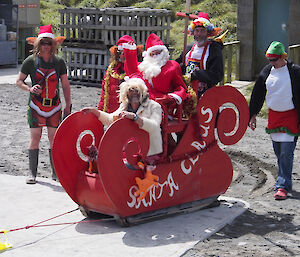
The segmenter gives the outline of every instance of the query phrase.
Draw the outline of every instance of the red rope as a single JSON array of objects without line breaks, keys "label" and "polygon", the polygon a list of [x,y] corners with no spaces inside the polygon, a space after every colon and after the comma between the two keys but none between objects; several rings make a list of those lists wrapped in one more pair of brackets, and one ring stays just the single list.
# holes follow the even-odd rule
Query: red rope
[{"label": "red rope", "polygon": [[54,219],[62,216],[73,212],[79,209],[80,208],[75,208],[77,209],[72,210],[56,216],[42,221],[34,224],[32,225],[28,225],[23,227],[7,230],[3,231],[5,230],[0,231],[0,234],[3,233],[11,232],[20,230],[25,229],[27,229],[35,227],[45,227],[50,226],[65,225],[76,224],[80,223],[97,222],[102,220],[104,219],[91,220],[79,221],[75,222],[71,222],[59,223],[50,224],[38,225],[40,224]]}]

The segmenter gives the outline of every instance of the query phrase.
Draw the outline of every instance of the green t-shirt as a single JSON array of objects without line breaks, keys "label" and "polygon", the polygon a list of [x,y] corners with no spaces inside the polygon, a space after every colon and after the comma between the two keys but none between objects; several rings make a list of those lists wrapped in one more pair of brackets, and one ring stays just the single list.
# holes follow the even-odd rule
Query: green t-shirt
[{"label": "green t-shirt", "polygon": [[[38,59],[39,67],[41,68],[48,69],[55,68],[56,72],[57,72],[59,77],[62,75],[67,74],[67,70],[66,65],[63,59],[59,57],[53,57],[55,58],[54,62],[44,62],[43,58],[37,57]],[[27,75],[31,75],[30,76],[33,86],[35,83],[34,79],[37,68],[37,61],[38,60],[34,59],[33,55],[29,55],[24,61],[21,68],[21,72]]]}]

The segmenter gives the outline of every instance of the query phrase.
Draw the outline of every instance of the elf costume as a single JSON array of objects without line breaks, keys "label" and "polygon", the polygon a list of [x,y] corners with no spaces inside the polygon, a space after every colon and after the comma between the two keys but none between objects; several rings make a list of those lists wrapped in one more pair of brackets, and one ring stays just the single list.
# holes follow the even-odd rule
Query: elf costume
[{"label": "elf costume", "polygon": [[[40,26],[38,37],[30,37],[25,39],[31,44],[35,46],[34,50],[35,54],[27,57],[22,64],[21,73],[27,76],[30,75],[32,86],[38,85],[42,92],[37,94],[30,92],[28,104],[28,123],[31,128],[40,128],[45,126],[53,128],[57,128],[61,120],[62,108],[59,91],[59,80],[62,75],[66,75],[67,73],[66,65],[63,59],[55,56],[56,48],[57,44],[61,44],[65,38],[61,36],[55,38],[50,25]],[[28,149],[29,163],[29,175],[25,182],[28,184],[34,184],[36,183],[39,149]],[[46,62],[40,55],[42,45],[51,47],[49,61]],[[50,164],[52,169],[52,178],[57,181],[57,177],[52,162],[52,149],[49,149]]]},{"label": "elf costume", "polygon": [[273,144],[274,151],[277,157],[279,169],[278,176],[275,188],[280,195],[283,191],[286,199],[286,193],[292,189],[292,171],[294,151],[299,133],[300,109],[300,67],[285,59],[287,54],[285,53],[283,44],[274,40],[270,45],[266,53],[266,57],[273,63],[279,60],[285,60],[286,64],[276,68],[269,64],[263,68],[254,86],[250,102],[250,120],[255,115],[257,115],[261,109],[265,99],[266,104],[269,109],[268,122],[266,132],[270,134]]}]

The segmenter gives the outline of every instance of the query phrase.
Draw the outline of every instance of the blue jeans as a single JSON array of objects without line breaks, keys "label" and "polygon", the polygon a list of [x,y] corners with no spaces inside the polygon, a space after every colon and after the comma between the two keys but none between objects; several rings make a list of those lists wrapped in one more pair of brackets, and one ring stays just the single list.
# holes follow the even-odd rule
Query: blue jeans
[{"label": "blue jeans", "polygon": [[288,191],[292,191],[292,170],[293,166],[294,152],[296,145],[296,141],[294,142],[278,142],[272,141],[275,154],[277,156],[278,170],[278,177],[276,182],[275,189],[282,188]]}]

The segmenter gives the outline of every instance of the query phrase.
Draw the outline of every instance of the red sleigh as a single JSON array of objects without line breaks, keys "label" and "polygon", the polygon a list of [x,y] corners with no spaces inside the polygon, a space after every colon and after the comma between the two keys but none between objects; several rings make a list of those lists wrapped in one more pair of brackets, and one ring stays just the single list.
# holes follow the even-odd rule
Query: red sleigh
[{"label": "red sleigh", "polygon": [[[173,213],[202,208],[214,202],[220,194],[224,194],[231,183],[233,174],[233,167],[229,157],[218,145],[216,133],[220,142],[226,145],[231,145],[237,143],[245,133],[249,117],[247,102],[241,93],[231,86],[220,86],[209,89],[199,100],[195,114],[188,121],[180,118],[172,121],[166,120],[162,127],[164,151],[152,174],[159,176],[158,184],[151,189],[143,200],[139,201],[134,193],[138,190],[135,178],[144,176],[144,171],[129,168],[128,162],[133,165],[134,156],[138,151],[145,157],[149,147],[149,138],[148,133],[138,128],[137,124],[127,119],[117,120],[104,131],[103,126],[99,120],[91,113],[85,114],[81,112],[74,113],[62,122],[55,135],[53,147],[53,162],[60,182],[73,201],[77,203],[85,214],[100,213],[115,217],[118,222],[123,225],[140,222],[151,218]],[[88,173],[88,148],[92,145],[97,146],[97,173]],[[178,144],[169,155],[167,135],[174,132],[181,132],[182,136]]]}]

